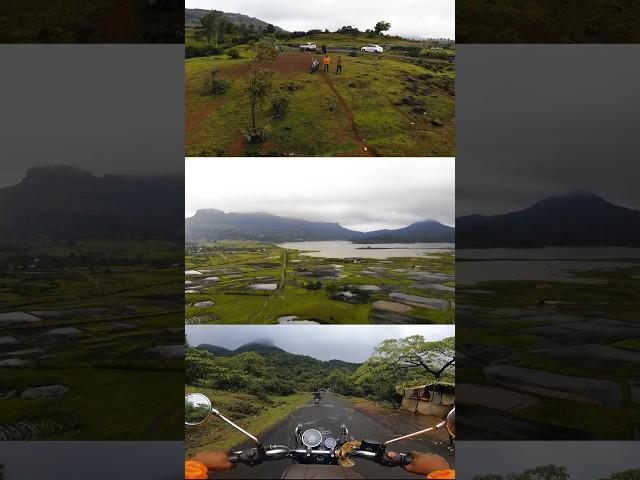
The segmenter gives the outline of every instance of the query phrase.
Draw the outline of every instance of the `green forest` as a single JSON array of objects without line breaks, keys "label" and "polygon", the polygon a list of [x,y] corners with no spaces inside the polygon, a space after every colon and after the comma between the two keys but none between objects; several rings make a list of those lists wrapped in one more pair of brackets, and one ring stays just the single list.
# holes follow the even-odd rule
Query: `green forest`
[{"label": "green forest", "polygon": [[207,389],[246,393],[257,396],[280,395],[289,395],[299,392],[310,392],[319,389],[328,389],[341,395],[363,397],[378,401],[396,404],[401,400],[396,391],[397,385],[422,384],[437,380],[442,381],[453,381],[455,365],[453,337],[438,341],[429,341],[417,335],[398,339],[389,339],[380,343],[371,357],[361,364],[344,362],[340,360],[323,361],[307,356],[289,353],[277,347],[257,344],[250,344],[233,351],[205,345],[199,347],[187,346],[186,355],[186,385]]}]

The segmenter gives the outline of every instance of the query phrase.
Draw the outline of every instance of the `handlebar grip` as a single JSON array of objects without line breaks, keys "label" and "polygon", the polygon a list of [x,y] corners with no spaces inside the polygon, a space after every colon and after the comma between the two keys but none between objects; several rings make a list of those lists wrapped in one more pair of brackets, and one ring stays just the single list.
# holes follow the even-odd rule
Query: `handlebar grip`
[{"label": "handlebar grip", "polygon": [[408,465],[413,462],[413,456],[410,454],[401,453],[397,453],[394,458],[389,458],[386,454],[384,459],[386,464],[390,466],[399,466]]},{"label": "handlebar grip", "polygon": [[238,463],[239,459],[239,456],[235,454],[233,454],[228,457],[228,461],[233,464],[234,464]]}]

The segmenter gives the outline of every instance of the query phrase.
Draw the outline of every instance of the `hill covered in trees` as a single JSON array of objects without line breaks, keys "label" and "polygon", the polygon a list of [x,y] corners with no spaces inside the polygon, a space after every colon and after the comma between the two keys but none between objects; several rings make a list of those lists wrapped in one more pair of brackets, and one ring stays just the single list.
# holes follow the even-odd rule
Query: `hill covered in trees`
[{"label": "hill covered in trees", "polygon": [[244,345],[233,351],[204,343],[198,347],[186,346],[186,385],[216,390],[247,393],[255,395],[288,395],[298,392],[308,392],[320,389],[329,389],[343,395],[361,396],[385,402],[395,402],[399,400],[396,391],[397,385],[427,383],[436,379],[452,381],[454,369],[454,338],[448,338],[441,341],[427,341],[421,336],[413,336],[400,339],[389,339],[379,344],[373,355],[363,363],[351,363],[336,359],[325,361],[304,355],[289,353],[273,345],[254,343]]}]

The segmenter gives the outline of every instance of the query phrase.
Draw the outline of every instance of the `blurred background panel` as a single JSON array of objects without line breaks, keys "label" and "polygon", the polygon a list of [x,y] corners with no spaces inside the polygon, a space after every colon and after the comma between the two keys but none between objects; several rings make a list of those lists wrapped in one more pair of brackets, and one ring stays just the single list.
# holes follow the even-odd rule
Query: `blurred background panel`
[{"label": "blurred background panel", "polygon": [[640,324],[637,313],[640,302],[640,197],[632,179],[637,178],[637,126],[640,120],[640,67],[628,60],[640,52],[637,46],[563,45],[464,45],[459,52],[459,130],[456,195],[457,298],[459,438],[463,440],[637,439],[640,435]]},{"label": "blurred background panel", "polygon": [[505,0],[498,2],[491,0],[461,0],[456,3],[456,22],[458,41],[462,43],[536,43],[545,44],[585,43],[596,44],[637,43],[640,38],[640,5],[632,0],[619,0],[615,2],[599,0],[557,2],[550,0]]},{"label": "blurred background panel", "polygon": [[37,46],[18,45],[0,47],[4,65],[0,143],[0,330],[0,440],[177,440],[182,439],[183,329],[183,250],[184,160],[182,156],[183,117],[181,64],[184,50],[178,46]]},{"label": "blurred background panel", "polygon": [[538,478],[564,480],[571,478],[579,478],[583,480],[623,480],[640,478],[640,462],[637,457],[640,452],[640,442],[604,442],[600,441],[588,442],[527,442],[521,441],[499,442],[466,442],[458,442],[459,458],[457,472],[457,478],[461,480],[487,480],[534,479]]},{"label": "blurred background panel", "polygon": [[176,0],[94,0],[90,2],[82,0],[4,0],[0,6],[0,43],[38,43],[42,44],[79,43],[168,43],[179,44],[184,42],[184,2]]},{"label": "blurred background panel", "polygon": [[0,470],[0,478],[11,480],[26,478],[33,480],[44,480],[54,478],[64,478],[68,480],[82,480],[88,478],[99,480],[110,480],[114,478],[125,480],[181,480],[184,476],[182,457],[183,442],[75,442],[0,442]]}]

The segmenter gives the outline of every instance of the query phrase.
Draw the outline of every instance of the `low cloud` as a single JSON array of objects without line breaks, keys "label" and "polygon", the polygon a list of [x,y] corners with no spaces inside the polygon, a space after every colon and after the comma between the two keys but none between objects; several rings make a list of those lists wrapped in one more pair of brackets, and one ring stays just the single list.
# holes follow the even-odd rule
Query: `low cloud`
[{"label": "low cloud", "polygon": [[346,227],[364,231],[386,228],[404,227],[417,221],[433,219],[449,225],[455,224],[455,160],[451,158],[412,158],[358,159],[339,158],[245,159],[240,158],[226,159],[190,158],[186,160],[186,216],[191,216],[199,209],[212,208],[235,212],[263,212],[315,221],[338,222]]}]

